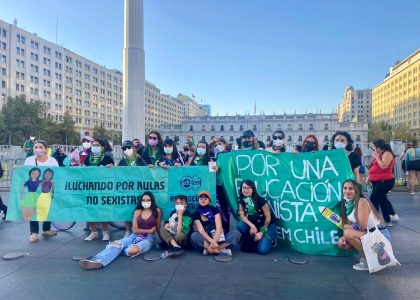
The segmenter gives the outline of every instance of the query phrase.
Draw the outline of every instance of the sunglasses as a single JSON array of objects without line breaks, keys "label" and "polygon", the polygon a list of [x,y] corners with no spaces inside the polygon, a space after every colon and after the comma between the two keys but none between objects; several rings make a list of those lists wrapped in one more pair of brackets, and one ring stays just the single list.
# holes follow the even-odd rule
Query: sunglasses
[{"label": "sunglasses", "polygon": [[210,198],[206,195],[201,195],[200,194],[199,199],[208,199]]},{"label": "sunglasses", "polygon": [[275,136],[274,135],[273,140],[283,140],[283,137],[281,136]]},{"label": "sunglasses", "polygon": [[102,146],[99,144],[92,144],[92,146]]},{"label": "sunglasses", "polygon": [[154,136],[149,136],[149,139],[156,140],[159,138]]},{"label": "sunglasses", "polygon": [[124,151],[128,149],[131,149],[133,147],[129,146],[125,146],[127,147],[122,147],[123,152]]}]

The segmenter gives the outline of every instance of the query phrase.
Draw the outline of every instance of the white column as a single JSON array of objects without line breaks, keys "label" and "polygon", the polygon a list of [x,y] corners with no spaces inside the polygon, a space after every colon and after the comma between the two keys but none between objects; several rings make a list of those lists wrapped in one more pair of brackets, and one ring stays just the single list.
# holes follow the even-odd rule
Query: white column
[{"label": "white column", "polygon": [[124,104],[123,125],[123,141],[138,138],[145,144],[145,59],[144,46],[143,23],[143,0],[125,0],[124,5],[124,39],[123,62],[123,100]]}]

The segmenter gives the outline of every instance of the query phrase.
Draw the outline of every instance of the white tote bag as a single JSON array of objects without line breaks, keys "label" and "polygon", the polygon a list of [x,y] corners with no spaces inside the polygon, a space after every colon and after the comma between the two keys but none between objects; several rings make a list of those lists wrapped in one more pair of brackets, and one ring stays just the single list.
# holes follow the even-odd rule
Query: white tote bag
[{"label": "white tote bag", "polygon": [[387,267],[394,266],[399,266],[401,265],[394,256],[391,243],[380,231],[376,225],[368,231],[365,235],[361,237],[361,240],[367,263],[369,268],[369,272],[372,273],[379,271]]}]

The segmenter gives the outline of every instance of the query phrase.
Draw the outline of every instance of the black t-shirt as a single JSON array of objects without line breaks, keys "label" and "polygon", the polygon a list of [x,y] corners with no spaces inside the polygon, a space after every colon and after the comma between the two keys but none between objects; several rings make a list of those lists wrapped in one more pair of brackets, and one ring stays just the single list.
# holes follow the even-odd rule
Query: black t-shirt
[{"label": "black t-shirt", "polygon": [[[104,155],[104,156],[100,162],[99,162],[97,166],[105,166],[109,164],[114,164],[114,160],[109,156],[108,155]],[[85,161],[85,164],[86,166],[90,166],[90,160],[88,156]]]},{"label": "black t-shirt", "polygon": [[359,157],[353,152],[350,152],[348,156],[352,170],[356,169],[356,168],[361,166],[361,161]]},{"label": "black t-shirt", "polygon": [[[136,166],[145,166],[147,165],[143,158],[139,157],[137,157],[136,162]],[[127,166],[127,163],[125,159],[121,159],[119,162],[118,166]]]},{"label": "black t-shirt", "polygon": [[[205,231],[209,234],[210,234],[210,232],[216,228],[215,221],[212,222],[209,220],[204,221],[201,217],[200,213],[197,211],[195,211],[192,216],[193,220],[194,221],[199,220],[203,227]],[[216,207],[210,206],[209,206],[211,211],[214,216],[215,216],[220,213],[219,212]]]},{"label": "black t-shirt", "polygon": [[264,226],[265,221],[265,217],[263,209],[263,207],[266,203],[269,207],[271,217],[271,221],[270,224],[276,223],[275,222],[275,216],[270,207],[265,199],[261,197],[257,197],[256,201],[254,202],[255,208],[255,210],[251,215],[249,207],[246,203],[244,199],[240,199],[239,202],[242,206],[245,212],[245,215],[251,223],[252,223],[256,226],[259,231],[262,226]]}]

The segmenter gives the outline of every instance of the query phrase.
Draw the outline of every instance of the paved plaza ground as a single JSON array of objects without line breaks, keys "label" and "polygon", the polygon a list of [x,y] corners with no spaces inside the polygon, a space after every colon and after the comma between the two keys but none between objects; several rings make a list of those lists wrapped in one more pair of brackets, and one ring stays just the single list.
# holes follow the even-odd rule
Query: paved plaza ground
[{"label": "paved plaza ground", "polygon": [[[106,243],[101,241],[85,242],[82,224],[78,224],[68,232],[60,232],[57,237],[47,238],[40,237],[40,242],[29,244],[29,227],[28,223],[8,222],[0,222],[0,255],[11,252],[22,251],[30,254],[25,257],[14,260],[0,260],[0,299],[206,299],[370,299],[420,299],[420,195],[411,196],[405,192],[393,192],[390,198],[401,220],[391,228],[395,256],[401,263],[403,267],[391,268],[373,274],[353,270],[351,265],[356,262],[355,258],[305,255],[278,247],[267,256],[241,253],[237,248],[234,252],[232,261],[223,263],[215,261],[212,257],[205,257],[196,252],[188,251],[183,256],[153,262],[145,261],[141,257],[133,258],[121,257],[104,269],[88,271],[80,269],[78,262],[72,261],[74,255],[93,255],[105,247]],[[123,231],[111,230],[111,239],[122,238]],[[308,264],[300,265],[289,263],[288,258],[299,261],[307,260]],[[7,201],[7,192],[1,192],[2,197]]]}]

